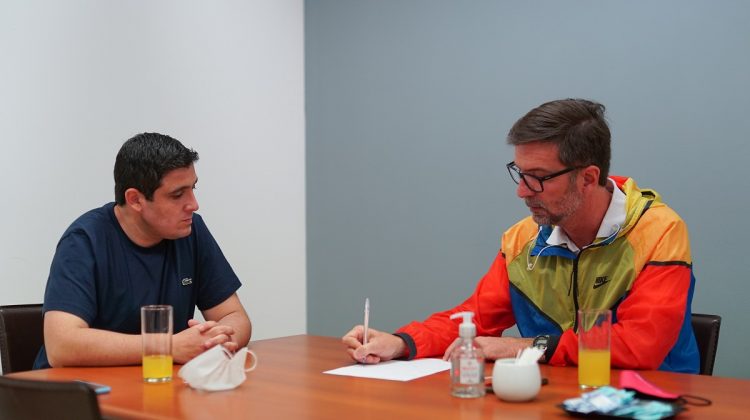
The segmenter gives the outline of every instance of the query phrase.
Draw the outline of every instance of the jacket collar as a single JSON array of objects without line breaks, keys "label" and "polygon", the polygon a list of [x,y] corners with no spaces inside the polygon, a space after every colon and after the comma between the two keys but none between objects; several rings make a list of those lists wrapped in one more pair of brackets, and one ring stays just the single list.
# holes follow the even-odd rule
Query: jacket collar
[{"label": "jacket collar", "polygon": [[[615,239],[616,235],[624,226],[626,219],[626,196],[620,189],[612,178],[608,178],[609,187],[612,188],[612,196],[607,210],[598,230],[594,243],[608,243]],[[567,247],[566,248],[576,254],[580,252],[580,248],[570,239],[563,229],[558,226],[545,226],[542,230],[548,230],[544,228],[551,228],[545,241],[546,245]]]}]

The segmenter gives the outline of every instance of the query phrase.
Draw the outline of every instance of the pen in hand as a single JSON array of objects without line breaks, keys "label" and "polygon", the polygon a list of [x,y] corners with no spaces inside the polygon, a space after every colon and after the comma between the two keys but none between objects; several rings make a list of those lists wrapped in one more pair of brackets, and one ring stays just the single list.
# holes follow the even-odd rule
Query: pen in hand
[{"label": "pen in hand", "polygon": [[368,341],[368,335],[369,317],[369,313],[370,309],[369,304],[369,298],[366,298],[365,302],[364,315],[364,322],[363,341],[363,345],[366,345]]}]

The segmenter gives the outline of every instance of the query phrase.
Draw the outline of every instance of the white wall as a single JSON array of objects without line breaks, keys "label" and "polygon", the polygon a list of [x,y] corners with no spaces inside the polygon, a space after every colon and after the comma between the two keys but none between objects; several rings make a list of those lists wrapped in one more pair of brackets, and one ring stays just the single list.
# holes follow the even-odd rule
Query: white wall
[{"label": "white wall", "polygon": [[202,214],[243,284],[239,294],[254,323],[254,339],[305,333],[306,319],[304,155],[303,0],[203,1],[110,1],[0,0],[0,174],[4,199],[0,207],[0,304],[41,302],[55,244],[68,225],[83,212],[113,200],[112,167],[120,144],[138,132],[157,131],[173,136],[199,152],[197,193]]}]

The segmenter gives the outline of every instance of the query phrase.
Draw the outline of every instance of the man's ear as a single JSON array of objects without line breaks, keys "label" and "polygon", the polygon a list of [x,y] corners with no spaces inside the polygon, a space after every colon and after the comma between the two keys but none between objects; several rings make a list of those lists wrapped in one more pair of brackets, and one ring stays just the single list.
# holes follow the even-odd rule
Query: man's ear
[{"label": "man's ear", "polygon": [[594,187],[598,185],[599,178],[600,172],[600,168],[594,165],[590,165],[582,170],[584,187]]},{"label": "man's ear", "polygon": [[125,200],[125,204],[132,209],[139,212],[142,210],[143,205],[143,201],[145,201],[145,196],[136,189],[134,188],[129,188],[125,191],[124,196]]}]

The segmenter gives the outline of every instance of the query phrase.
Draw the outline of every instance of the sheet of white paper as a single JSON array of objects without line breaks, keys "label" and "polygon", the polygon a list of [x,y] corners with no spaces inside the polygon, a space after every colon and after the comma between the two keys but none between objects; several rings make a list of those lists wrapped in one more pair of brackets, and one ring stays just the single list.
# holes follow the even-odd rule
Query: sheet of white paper
[{"label": "sheet of white paper", "polygon": [[450,369],[450,363],[441,359],[437,359],[427,358],[408,361],[389,361],[371,365],[356,364],[327,371],[322,373],[328,374],[369,378],[402,381],[407,381],[440,372]]}]

